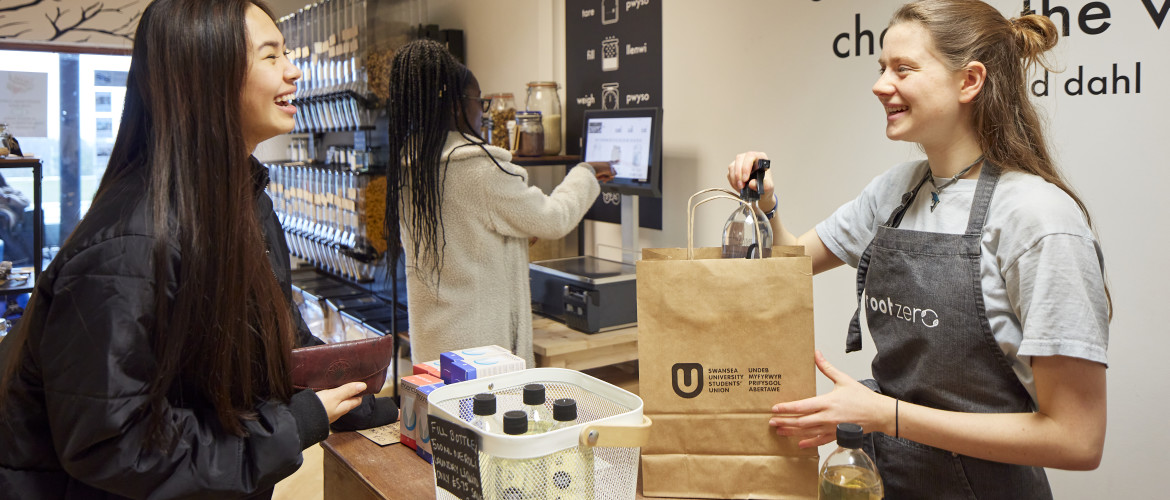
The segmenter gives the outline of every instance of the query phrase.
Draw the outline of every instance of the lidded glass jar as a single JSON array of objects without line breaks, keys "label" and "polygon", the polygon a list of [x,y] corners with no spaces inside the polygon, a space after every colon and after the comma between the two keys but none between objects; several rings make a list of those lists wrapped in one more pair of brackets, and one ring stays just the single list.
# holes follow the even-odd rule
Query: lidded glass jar
[{"label": "lidded glass jar", "polygon": [[561,119],[562,115],[560,99],[558,93],[559,86],[556,82],[546,81],[544,82],[531,82],[527,84],[526,110],[540,112],[544,131],[544,142],[543,155],[558,155],[561,150]]},{"label": "lidded glass jar", "polygon": [[515,121],[516,117],[516,108],[514,98],[512,93],[501,93],[492,95],[487,115],[492,120],[491,143],[492,145],[506,149],[511,149],[507,125],[511,121]]},{"label": "lidded glass jar", "polygon": [[480,137],[488,144],[493,144],[494,132],[494,120],[490,112],[490,102],[495,99],[496,94],[483,94],[482,98],[486,99],[483,109],[484,112],[481,117],[481,121],[479,133]]},{"label": "lidded glass jar", "polygon": [[516,111],[516,156],[541,156],[545,150],[545,134],[542,122],[542,116],[540,112],[530,111]]}]

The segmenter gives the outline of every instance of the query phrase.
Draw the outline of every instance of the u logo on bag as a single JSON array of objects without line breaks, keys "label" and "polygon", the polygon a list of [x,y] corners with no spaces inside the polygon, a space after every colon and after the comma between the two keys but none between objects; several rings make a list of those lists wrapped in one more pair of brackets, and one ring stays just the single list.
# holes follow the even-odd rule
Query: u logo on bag
[{"label": "u logo on bag", "polygon": [[674,392],[681,397],[688,399],[696,397],[701,393],[704,385],[703,370],[703,365],[696,363],[675,363],[672,368],[672,384]]}]

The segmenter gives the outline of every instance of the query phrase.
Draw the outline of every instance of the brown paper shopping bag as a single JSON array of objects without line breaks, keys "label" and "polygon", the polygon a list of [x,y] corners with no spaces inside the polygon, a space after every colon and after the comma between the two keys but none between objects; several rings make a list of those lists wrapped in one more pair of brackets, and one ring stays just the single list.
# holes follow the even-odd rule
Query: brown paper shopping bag
[{"label": "brown paper shopping bag", "polygon": [[[781,499],[817,497],[818,449],[799,449],[794,440],[776,435],[768,423],[772,404],[815,396],[815,381],[811,262],[800,247],[778,247],[765,259],[721,259],[721,248],[693,248],[693,236],[688,233],[688,248],[646,249],[637,265],[640,393],[646,414],[654,420],[649,442],[641,451],[644,496]],[[687,224],[693,224],[693,210]]]}]

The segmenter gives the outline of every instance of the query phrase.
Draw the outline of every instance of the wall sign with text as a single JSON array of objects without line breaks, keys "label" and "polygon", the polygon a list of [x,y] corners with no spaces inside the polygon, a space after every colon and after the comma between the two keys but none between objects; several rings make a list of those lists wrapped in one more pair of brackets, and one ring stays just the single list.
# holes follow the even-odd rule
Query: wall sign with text
[{"label": "wall sign with text", "polygon": [[[566,55],[566,154],[580,154],[580,142],[584,111],[592,109],[612,110],[633,107],[662,107],[662,6],[660,0],[567,0],[565,13]],[[586,215],[587,219],[620,223],[620,195],[604,192]],[[642,197],[639,202],[639,227],[662,229],[661,199]]]}]

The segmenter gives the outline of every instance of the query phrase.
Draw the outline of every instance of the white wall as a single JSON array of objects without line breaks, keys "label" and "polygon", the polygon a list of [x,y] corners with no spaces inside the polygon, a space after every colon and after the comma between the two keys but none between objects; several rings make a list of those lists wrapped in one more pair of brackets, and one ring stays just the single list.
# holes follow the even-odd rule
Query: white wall
[{"label": "white wall", "polygon": [[[685,199],[697,189],[725,186],[725,166],[737,152],[752,149],[768,151],[778,171],[780,212],[793,232],[803,232],[854,196],[873,177],[899,161],[922,157],[914,146],[885,140],[882,109],[869,90],[877,75],[876,56],[837,58],[830,47],[837,33],[854,32],[854,15],[860,13],[862,28],[880,34],[897,0],[801,1],[740,0],[733,2],[673,0],[664,3],[664,230],[641,230],[642,247],[685,246]],[[1100,35],[1085,35],[1075,21],[1054,56],[1070,71],[1050,77],[1050,96],[1038,100],[1050,115],[1052,142],[1063,168],[1089,208],[1102,241],[1114,305],[1109,356],[1109,422],[1104,460],[1094,472],[1049,471],[1056,499],[1144,498],[1142,487],[1170,466],[1170,432],[1165,428],[1170,408],[1170,367],[1157,336],[1166,333],[1160,312],[1170,278],[1163,255],[1170,247],[1170,202],[1158,189],[1170,184],[1165,136],[1170,127],[1170,53],[1165,52],[1170,25],[1159,31],[1139,1],[1106,0],[1113,25]],[[429,0],[428,22],[465,30],[469,63],[485,92],[512,91],[521,104],[526,81],[552,77],[564,83],[563,2],[551,0]],[[853,269],[837,269],[815,280],[816,343],[834,364],[856,377],[868,377],[871,351],[844,355],[844,331],[854,309]],[[1113,62],[1133,81],[1134,62],[1142,62],[1141,95],[1067,96],[1060,87],[1083,64],[1087,74],[1108,73]],[[717,206],[697,217],[698,245],[716,246],[727,211]],[[616,224],[590,223],[589,241],[612,245],[621,243]],[[1075,14],[1090,2],[1083,0],[1050,0]],[[1000,10],[1014,16],[1021,2],[992,0]],[[817,391],[826,393],[832,386],[821,376]]]}]

